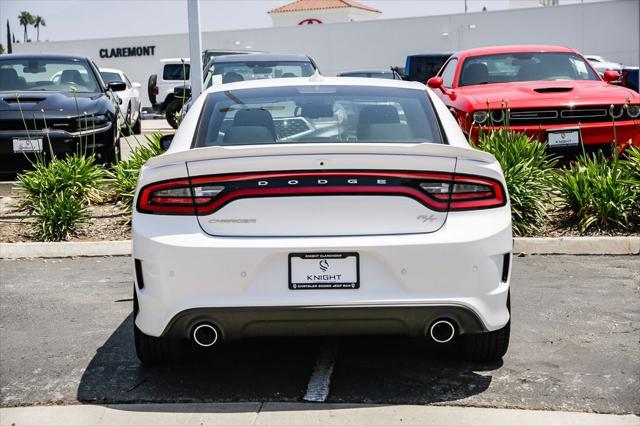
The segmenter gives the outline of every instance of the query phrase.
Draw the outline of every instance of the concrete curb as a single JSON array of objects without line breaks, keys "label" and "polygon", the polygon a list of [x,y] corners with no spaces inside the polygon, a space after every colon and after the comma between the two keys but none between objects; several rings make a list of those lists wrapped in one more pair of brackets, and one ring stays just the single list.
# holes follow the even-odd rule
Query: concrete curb
[{"label": "concrete curb", "polygon": [[0,243],[0,258],[5,259],[36,258],[54,258],[83,256],[87,257],[98,256],[126,256],[131,254],[131,240],[124,240],[122,241],[104,241],[70,242],[35,242],[13,243]]},{"label": "concrete curb", "polygon": [[[559,238],[514,238],[514,253],[537,254],[599,255],[640,255],[640,237],[561,237]],[[122,241],[50,242],[0,243],[0,259],[43,258],[113,256],[126,256],[131,254],[131,240]]]},{"label": "concrete curb", "polygon": [[464,407],[400,405],[330,404],[287,403],[248,403],[149,404],[44,406],[9,408],[0,409],[0,425],[87,425],[179,424],[186,425],[301,425],[322,425],[326,424],[343,425],[494,425],[606,425],[640,425],[640,418],[633,415],[617,415],[586,413]]},{"label": "concrete curb", "polygon": [[622,236],[618,237],[569,237],[547,238],[514,238],[514,253],[537,254],[558,254],[581,255],[636,255],[640,254],[640,237],[630,236]]}]

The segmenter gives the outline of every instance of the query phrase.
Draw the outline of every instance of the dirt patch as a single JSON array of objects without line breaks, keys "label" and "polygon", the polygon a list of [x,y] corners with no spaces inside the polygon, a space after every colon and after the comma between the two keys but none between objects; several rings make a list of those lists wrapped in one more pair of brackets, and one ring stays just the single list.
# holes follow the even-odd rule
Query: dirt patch
[{"label": "dirt patch", "polygon": [[[118,206],[112,204],[93,205],[89,209],[91,220],[80,228],[77,233],[70,237],[68,241],[103,241],[126,240],[131,238],[130,226],[127,222],[127,217]],[[16,210],[19,201],[18,197],[1,197],[0,202],[0,242],[6,243],[39,241],[33,229],[34,220],[23,213]]]}]

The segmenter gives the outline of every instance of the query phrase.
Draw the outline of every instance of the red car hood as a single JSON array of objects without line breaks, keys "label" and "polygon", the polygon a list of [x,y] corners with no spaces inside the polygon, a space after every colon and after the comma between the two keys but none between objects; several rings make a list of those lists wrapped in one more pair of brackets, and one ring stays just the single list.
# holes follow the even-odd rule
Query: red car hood
[{"label": "red car hood", "polygon": [[475,109],[486,109],[488,100],[490,109],[501,108],[501,102],[504,100],[508,101],[508,108],[514,109],[521,108],[555,107],[569,105],[577,106],[584,105],[596,105],[621,104],[629,101],[636,102],[640,101],[640,95],[626,88],[599,81],[539,81],[535,82],[522,82],[476,85],[457,88],[456,93],[465,97],[472,103]]}]

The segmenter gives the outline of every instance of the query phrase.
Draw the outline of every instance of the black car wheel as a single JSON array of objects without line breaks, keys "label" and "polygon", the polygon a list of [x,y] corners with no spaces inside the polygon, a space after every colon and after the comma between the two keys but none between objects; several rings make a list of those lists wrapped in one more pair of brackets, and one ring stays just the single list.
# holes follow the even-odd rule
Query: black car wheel
[{"label": "black car wheel", "polygon": [[136,120],[131,129],[133,134],[137,135],[141,134],[141,112],[142,111],[138,110],[138,115]]},{"label": "black car wheel", "polygon": [[183,102],[181,99],[175,99],[169,103],[166,109],[165,116],[168,123],[175,129],[177,129],[180,123],[181,119],[181,113]]}]

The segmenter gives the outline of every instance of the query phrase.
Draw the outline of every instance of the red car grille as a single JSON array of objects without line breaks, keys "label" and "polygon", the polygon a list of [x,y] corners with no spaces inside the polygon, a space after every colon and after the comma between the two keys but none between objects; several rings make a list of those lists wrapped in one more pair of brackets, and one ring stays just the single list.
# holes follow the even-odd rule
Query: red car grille
[{"label": "red car grille", "polygon": [[[593,107],[586,107],[561,109],[515,110],[511,110],[509,114],[510,124],[515,126],[522,125],[555,124],[573,124],[595,122],[609,122],[613,119],[609,113],[609,106],[597,106]],[[629,119],[626,114],[621,105],[614,106],[613,115],[616,120],[620,120]]]}]

